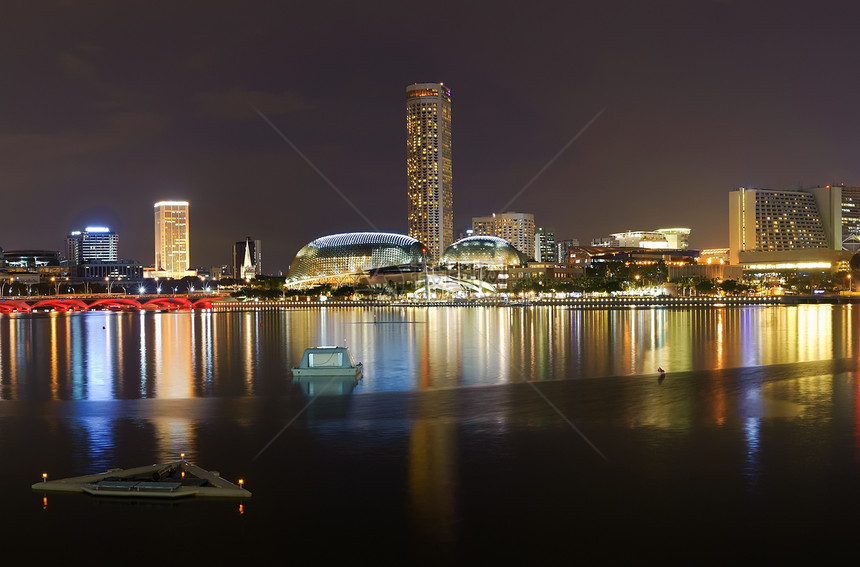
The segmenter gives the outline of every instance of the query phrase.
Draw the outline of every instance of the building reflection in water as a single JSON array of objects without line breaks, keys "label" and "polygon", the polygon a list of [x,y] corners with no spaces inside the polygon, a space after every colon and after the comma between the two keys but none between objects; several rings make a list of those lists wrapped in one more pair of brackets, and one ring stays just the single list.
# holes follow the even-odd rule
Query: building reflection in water
[{"label": "building reflection in water", "polygon": [[[677,399],[669,400],[657,390],[621,389],[623,421],[633,427],[644,424],[683,431],[698,423],[723,427],[742,421],[751,455],[758,454],[762,418],[796,416],[807,418],[814,407],[825,420],[834,409],[834,377],[804,364],[853,361],[860,351],[860,336],[852,331],[860,322],[860,310],[852,306],[804,305],[796,306],[683,309],[571,309],[567,307],[350,309],[330,308],[274,312],[67,313],[0,316],[0,400],[32,399],[106,401],[134,399],[183,400],[205,397],[242,397],[284,392],[289,385],[289,367],[297,363],[306,346],[346,343],[366,370],[353,395],[387,391],[442,390],[520,382],[610,377],[647,379],[648,387],[658,386],[656,368],[663,366]],[[142,417],[156,423],[162,451],[189,450],[191,418],[153,413]],[[447,426],[430,421],[415,429],[416,460],[450,462],[449,457],[438,456],[441,438],[448,439]],[[851,402],[843,408],[860,424],[856,390],[838,390]],[[95,420],[85,428],[95,433],[108,426]],[[756,372],[757,379],[744,379],[746,371]]]}]

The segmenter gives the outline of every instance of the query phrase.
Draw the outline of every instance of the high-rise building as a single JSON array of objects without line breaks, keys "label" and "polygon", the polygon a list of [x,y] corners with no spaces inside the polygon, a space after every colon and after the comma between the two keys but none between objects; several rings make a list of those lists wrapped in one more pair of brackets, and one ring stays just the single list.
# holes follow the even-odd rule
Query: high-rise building
[{"label": "high-rise building", "polygon": [[527,258],[533,258],[535,253],[535,230],[534,215],[529,213],[505,212],[486,217],[472,217],[472,229],[475,235],[493,236],[505,239]]},{"label": "high-rise building", "polygon": [[452,111],[450,90],[441,83],[417,83],[406,87],[407,136],[408,235],[418,240],[426,246],[428,257],[435,262],[439,259],[447,246],[453,243],[453,181],[452,158]]},{"label": "high-rise building", "polygon": [[729,238],[731,263],[744,262],[743,255],[750,261],[763,254],[791,257],[790,253],[802,250],[842,250],[841,188],[828,186],[802,190],[774,190],[741,188],[730,193],[729,220],[730,231]]},{"label": "high-rise building", "polygon": [[161,201],[154,204],[155,220],[155,277],[180,278],[190,274],[189,244],[189,203],[185,201]]},{"label": "high-rise building", "polygon": [[535,232],[534,258],[536,262],[553,263],[558,261],[557,251],[554,232],[550,231],[545,231],[543,227],[538,227]]},{"label": "high-rise building", "polygon": [[260,240],[255,240],[250,237],[246,237],[244,241],[236,242],[233,247],[233,274],[236,279],[251,279],[258,275],[262,275],[261,252],[261,245]]},{"label": "high-rise building", "polygon": [[78,265],[93,262],[116,262],[118,258],[118,235],[107,227],[90,226],[81,231],[71,231],[66,239],[66,256],[70,265]]}]

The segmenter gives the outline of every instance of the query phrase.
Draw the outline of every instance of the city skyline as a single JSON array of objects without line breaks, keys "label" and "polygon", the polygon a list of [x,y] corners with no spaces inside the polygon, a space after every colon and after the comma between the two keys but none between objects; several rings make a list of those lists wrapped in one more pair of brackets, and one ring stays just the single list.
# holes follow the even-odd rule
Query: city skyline
[{"label": "city skyline", "polygon": [[[855,82],[844,77],[855,65],[850,26],[858,14],[854,4],[707,2],[662,2],[616,6],[573,3],[517,9],[487,4],[453,5],[423,18],[427,29],[446,29],[444,43],[417,42],[409,6],[381,3],[368,10],[347,3],[330,8],[249,2],[241,11],[225,3],[177,2],[167,14],[144,6],[58,2],[7,5],[0,35],[7,87],[0,113],[4,210],[9,211],[0,230],[3,249],[60,249],[68,231],[87,225],[107,225],[123,237],[122,256],[149,264],[152,222],[139,212],[167,194],[194,202],[196,222],[192,266],[228,265],[231,243],[249,233],[267,242],[267,273],[284,272],[302,245],[324,234],[366,230],[406,233],[402,88],[419,80],[438,80],[455,87],[457,100],[455,233],[488,211],[525,210],[560,240],[591,238],[620,230],[664,226],[692,227],[691,249],[728,245],[728,192],[740,187],[796,188],[859,181]],[[158,42],[144,41],[144,30],[157,30]],[[54,205],[46,212],[33,199]]]}]

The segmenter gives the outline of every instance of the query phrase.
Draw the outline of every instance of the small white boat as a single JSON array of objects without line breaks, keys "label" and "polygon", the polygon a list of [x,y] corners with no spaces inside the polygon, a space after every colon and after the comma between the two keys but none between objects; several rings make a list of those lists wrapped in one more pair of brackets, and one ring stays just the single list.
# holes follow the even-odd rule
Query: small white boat
[{"label": "small white boat", "polygon": [[357,380],[361,378],[362,372],[362,362],[356,362],[348,347],[330,346],[317,346],[306,349],[298,366],[292,368],[293,375],[298,378],[315,377],[351,376]]}]

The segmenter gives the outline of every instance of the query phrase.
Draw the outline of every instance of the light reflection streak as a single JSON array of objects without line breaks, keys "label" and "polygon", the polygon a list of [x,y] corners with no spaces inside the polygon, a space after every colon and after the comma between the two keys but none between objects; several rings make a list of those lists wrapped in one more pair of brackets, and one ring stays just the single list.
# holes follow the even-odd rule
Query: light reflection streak
[{"label": "light reflection streak", "polygon": [[[59,350],[56,348],[51,349],[49,360],[50,368],[50,390],[52,399],[57,399],[59,388]],[[60,345],[58,333],[58,327],[57,312],[52,312],[50,319],[50,329],[51,345]]]},{"label": "light reflection streak", "polygon": [[158,416],[154,416],[150,418],[155,430],[155,437],[159,454],[159,462],[174,460],[181,453],[193,454],[198,439],[193,434],[194,430],[190,419],[185,418]]},{"label": "light reflection streak", "polygon": [[420,530],[419,537],[434,542],[446,542],[455,540],[454,526],[458,507],[458,491],[457,450],[459,446],[457,435],[457,422],[453,420],[418,418],[413,422],[409,440],[409,470],[408,474],[410,509],[413,520],[411,524]]},{"label": "light reflection streak", "polygon": [[120,334],[114,330],[117,323],[112,316],[97,317],[87,317],[86,366],[82,379],[84,386],[84,391],[81,399],[96,400],[110,400],[113,396],[112,386],[114,378],[113,366],[114,356],[114,347],[118,341],[114,340],[114,335]]},{"label": "light reflection streak", "polygon": [[744,438],[746,446],[744,466],[748,489],[754,490],[758,488],[759,481],[761,473],[760,468],[760,435],[761,419],[758,417],[748,417],[744,419]]},{"label": "light reflection streak", "polygon": [[[147,326],[148,319],[144,310],[140,310],[138,319],[140,332],[139,331],[138,352],[138,362],[140,369],[139,376],[138,393],[141,399],[148,397],[147,392],[148,379],[147,340],[148,335],[147,332]],[[156,327],[161,326],[157,318],[153,323]],[[152,337],[156,334],[152,332]]]}]

